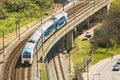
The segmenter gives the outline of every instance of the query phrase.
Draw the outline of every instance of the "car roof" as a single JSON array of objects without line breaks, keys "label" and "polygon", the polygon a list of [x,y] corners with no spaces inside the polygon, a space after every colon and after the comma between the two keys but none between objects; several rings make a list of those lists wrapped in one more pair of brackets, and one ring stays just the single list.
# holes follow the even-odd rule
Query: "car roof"
[{"label": "car roof", "polygon": [[46,30],[52,25],[54,24],[54,20],[50,20],[48,21],[42,25],[39,29],[41,29],[45,31]]},{"label": "car roof", "polygon": [[117,67],[118,65],[119,64],[115,64],[114,67]]},{"label": "car roof", "polygon": [[120,58],[117,59],[120,60]]},{"label": "car roof", "polygon": [[61,12],[56,15],[55,16],[56,19],[59,19],[64,16],[67,16],[67,13],[65,12]]},{"label": "car roof", "polygon": [[39,39],[42,35],[42,31],[38,29],[31,35],[31,36],[28,41],[32,41],[35,42],[39,40]]},{"label": "car roof", "polygon": [[23,53],[25,49],[26,50],[30,50],[28,51],[32,50],[31,51],[34,49],[35,45],[35,43],[31,43],[27,42],[24,48]]}]

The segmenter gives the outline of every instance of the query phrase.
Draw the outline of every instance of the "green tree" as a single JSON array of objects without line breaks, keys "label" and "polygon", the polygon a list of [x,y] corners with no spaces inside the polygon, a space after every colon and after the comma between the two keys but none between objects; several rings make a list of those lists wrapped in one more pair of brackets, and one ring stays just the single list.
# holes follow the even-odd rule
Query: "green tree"
[{"label": "green tree", "polygon": [[6,10],[3,3],[1,1],[0,6],[0,19],[4,19],[6,15]]},{"label": "green tree", "polygon": [[105,44],[103,45],[101,46],[106,46],[106,51],[108,51],[108,46],[109,48],[111,44],[111,40],[112,41],[120,42],[120,33],[119,35],[120,31],[120,14],[119,16],[120,12],[120,6],[119,5],[115,5],[113,6],[112,6],[109,13],[102,23],[104,25],[100,28],[95,30],[94,33],[94,38],[93,36],[94,40],[94,44],[97,44],[94,46],[98,46],[98,44]]}]

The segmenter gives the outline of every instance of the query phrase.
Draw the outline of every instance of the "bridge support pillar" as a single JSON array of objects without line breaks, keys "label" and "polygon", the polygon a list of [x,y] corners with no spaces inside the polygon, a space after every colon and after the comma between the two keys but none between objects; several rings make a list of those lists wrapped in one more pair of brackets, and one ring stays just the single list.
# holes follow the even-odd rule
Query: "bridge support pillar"
[{"label": "bridge support pillar", "polygon": [[107,15],[109,12],[110,6],[110,2],[107,6]]},{"label": "bridge support pillar", "polygon": [[71,50],[73,46],[73,31],[70,31],[66,36],[66,44],[67,50]]},{"label": "bridge support pillar", "polygon": [[90,24],[89,19],[88,17],[87,22],[88,28],[90,28]]}]

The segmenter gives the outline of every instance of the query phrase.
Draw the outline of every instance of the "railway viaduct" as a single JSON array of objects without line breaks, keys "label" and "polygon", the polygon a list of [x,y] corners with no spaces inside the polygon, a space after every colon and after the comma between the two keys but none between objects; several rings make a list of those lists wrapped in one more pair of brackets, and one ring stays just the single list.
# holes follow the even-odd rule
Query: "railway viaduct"
[{"label": "railway viaduct", "polygon": [[[39,55],[40,53],[39,57],[41,57],[43,61],[45,61],[43,60],[47,57],[46,56],[52,47],[60,40],[60,43],[59,41],[60,45],[59,45],[58,43],[59,48],[60,48],[63,50],[65,49],[63,49],[62,48],[65,46],[61,47],[60,44],[61,46],[62,44],[61,43],[66,44],[66,48],[65,48],[68,52],[71,48],[72,50],[73,42],[73,31],[75,30],[76,26],[82,23],[83,22],[87,23],[88,27],[90,26],[89,23],[90,18],[97,16],[100,14],[103,15],[101,14],[107,15],[110,4],[111,1],[109,0],[100,0],[102,1],[98,4],[94,4],[94,7],[91,8],[79,16],[78,17],[76,13],[75,18],[74,20],[73,20],[58,31],[53,35],[45,42],[44,43],[42,47],[40,49],[38,53]],[[63,38],[62,39],[62,40],[59,39]],[[65,43],[64,41],[65,39]]]}]

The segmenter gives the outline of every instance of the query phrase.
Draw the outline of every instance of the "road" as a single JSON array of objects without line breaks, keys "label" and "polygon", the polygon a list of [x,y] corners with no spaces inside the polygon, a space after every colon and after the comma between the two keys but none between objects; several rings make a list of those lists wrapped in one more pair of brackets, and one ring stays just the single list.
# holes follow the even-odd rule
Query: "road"
[{"label": "road", "polygon": [[[98,63],[92,66],[90,66],[89,71],[89,80],[120,80],[120,70],[118,71],[112,71],[114,63],[115,65],[117,61],[117,60],[120,56],[120,55],[118,55],[114,56],[111,60],[111,58],[108,58],[98,62]],[[88,80],[87,75],[87,73],[84,73],[83,76],[84,80]]]},{"label": "road", "polygon": [[96,25],[91,28],[87,30],[81,35],[78,37],[82,39],[82,37],[83,39],[87,31],[90,31],[92,36],[93,36],[94,33],[93,32],[95,28],[100,27],[103,25],[101,23],[97,23]]}]

